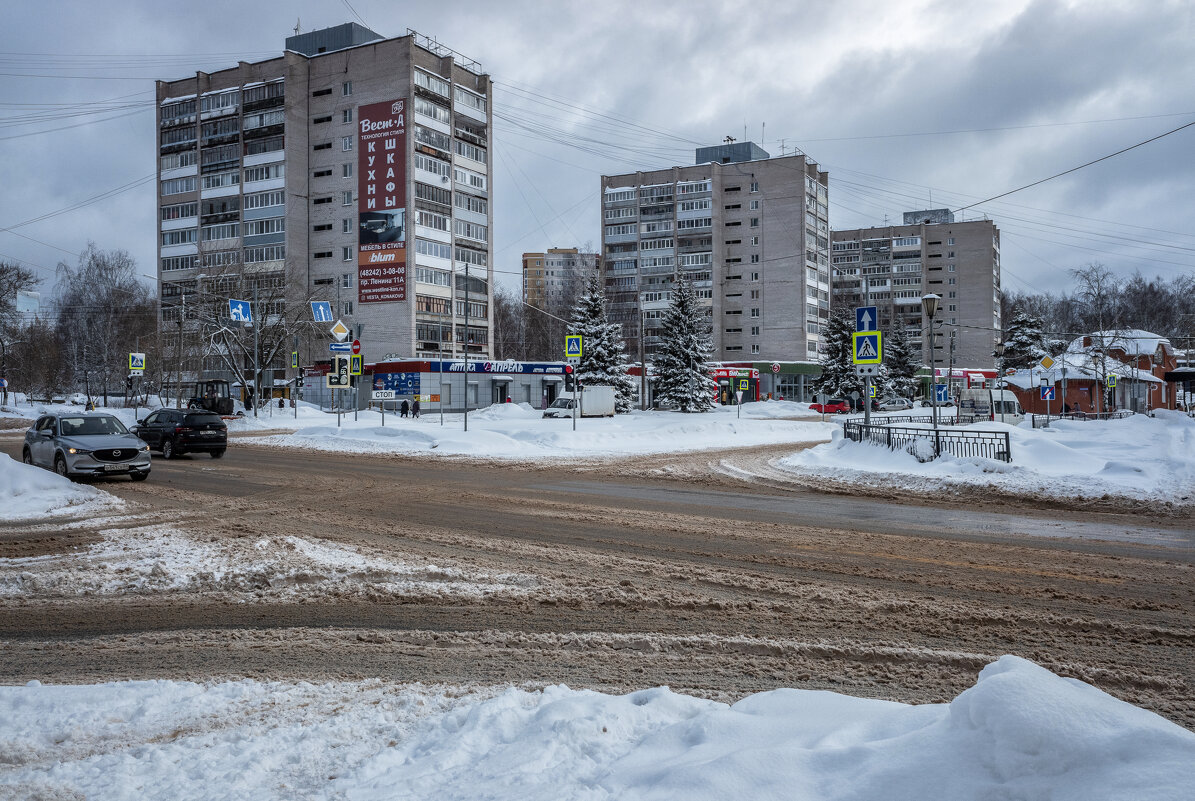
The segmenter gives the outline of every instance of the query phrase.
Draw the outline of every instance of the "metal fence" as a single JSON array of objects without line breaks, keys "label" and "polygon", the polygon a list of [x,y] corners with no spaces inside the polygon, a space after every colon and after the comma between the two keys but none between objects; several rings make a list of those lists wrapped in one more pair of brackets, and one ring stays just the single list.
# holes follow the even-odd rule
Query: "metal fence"
[{"label": "metal fence", "polygon": [[[883,416],[873,413],[874,425],[921,423],[928,425],[932,423],[932,416],[912,415],[893,415]],[[991,422],[990,418],[972,415],[962,415],[948,417],[939,415],[938,426],[947,426],[966,425],[977,422]],[[861,422],[865,419],[860,415],[844,418],[848,422]]]},{"label": "metal fence", "polygon": [[1043,428],[1049,426],[1050,421],[1059,420],[1070,420],[1091,421],[1129,418],[1136,413],[1126,408],[1112,412],[1094,413],[1086,413],[1082,412],[1074,413],[1045,415],[1041,414],[1031,414],[1033,428]]},{"label": "metal fence", "polygon": [[944,452],[959,457],[984,457],[1011,463],[1011,450],[1009,432],[929,429],[873,424],[869,426],[857,421],[845,421],[844,434],[846,438],[856,442],[868,441],[883,445],[892,450],[905,450],[924,462],[939,456]]}]

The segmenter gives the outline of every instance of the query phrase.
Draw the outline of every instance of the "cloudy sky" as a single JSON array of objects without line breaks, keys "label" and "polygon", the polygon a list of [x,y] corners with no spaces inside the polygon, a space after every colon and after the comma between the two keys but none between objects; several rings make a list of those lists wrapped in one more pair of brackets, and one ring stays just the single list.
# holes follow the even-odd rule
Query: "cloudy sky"
[{"label": "cloudy sky", "polygon": [[[775,155],[800,149],[830,172],[831,226],[849,228],[900,220],[903,210],[969,205],[1106,155],[1195,121],[1195,2],[1127,2],[842,0],[737,3],[708,1],[560,2],[325,0],[281,3],[209,1],[197,4],[142,2],[6,3],[0,42],[0,229],[47,217],[0,233],[0,257],[33,266],[51,287],[56,263],[74,261],[90,239],[103,249],[126,249],[152,274],[155,255],[153,81],[276,56],[297,22],[305,31],[358,20],[388,38],[415,29],[480,62],[495,80],[494,237],[499,284],[515,286],[521,252],[598,242],[600,175],[692,163],[694,147],[744,135]],[[1128,276],[1135,270],[1168,278],[1195,270],[1195,131],[1193,127],[1000,201],[973,206],[964,214],[994,218],[1002,230],[1005,285],[1011,290],[1056,292],[1070,288],[1068,270],[1097,260]]]}]

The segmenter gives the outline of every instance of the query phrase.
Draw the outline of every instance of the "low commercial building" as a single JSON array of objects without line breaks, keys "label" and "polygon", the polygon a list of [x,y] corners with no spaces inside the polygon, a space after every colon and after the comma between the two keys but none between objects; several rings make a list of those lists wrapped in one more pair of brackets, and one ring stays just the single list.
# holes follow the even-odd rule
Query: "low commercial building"
[{"label": "low commercial building", "polygon": [[538,409],[545,408],[560,395],[573,367],[562,362],[472,361],[456,360],[398,360],[367,364],[359,378],[355,402],[351,389],[335,390],[325,386],[327,363],[305,370],[303,398],[326,408],[366,408],[370,402],[373,390],[394,391],[393,403],[419,399],[422,413],[464,411],[467,402],[469,411],[504,402],[527,403]]}]

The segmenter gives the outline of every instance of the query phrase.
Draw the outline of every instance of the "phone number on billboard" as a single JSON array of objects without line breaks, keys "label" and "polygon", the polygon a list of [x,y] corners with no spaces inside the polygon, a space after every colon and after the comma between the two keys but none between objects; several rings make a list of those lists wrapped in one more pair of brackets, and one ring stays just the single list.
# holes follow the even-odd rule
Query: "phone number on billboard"
[{"label": "phone number on billboard", "polygon": [[389,267],[385,268],[365,268],[360,270],[360,277],[366,277],[396,276],[405,274],[405,267]]}]

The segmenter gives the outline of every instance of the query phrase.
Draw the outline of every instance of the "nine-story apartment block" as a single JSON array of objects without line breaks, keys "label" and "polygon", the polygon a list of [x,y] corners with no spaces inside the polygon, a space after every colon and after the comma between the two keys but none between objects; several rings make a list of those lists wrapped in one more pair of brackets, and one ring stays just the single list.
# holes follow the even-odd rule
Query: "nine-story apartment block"
[{"label": "nine-story apartment block", "polygon": [[[948,367],[951,341],[953,337],[955,365],[962,367],[993,368],[994,343],[1000,338],[1001,320],[1000,232],[991,220],[956,221],[948,209],[904,212],[903,225],[832,231],[833,296],[835,306],[876,306],[882,330],[902,327],[928,366],[932,358],[939,368]],[[942,297],[934,322],[939,329],[932,355],[920,298],[929,292]]]}]

